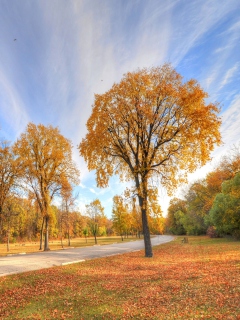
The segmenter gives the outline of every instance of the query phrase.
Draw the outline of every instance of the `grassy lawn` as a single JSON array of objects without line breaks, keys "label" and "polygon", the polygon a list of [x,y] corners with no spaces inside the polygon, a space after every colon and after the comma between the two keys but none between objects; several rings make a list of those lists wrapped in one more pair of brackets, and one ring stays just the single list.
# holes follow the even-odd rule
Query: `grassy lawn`
[{"label": "grassy lawn", "polygon": [[74,319],[78,320],[103,319],[240,319],[240,243],[224,239],[209,239],[205,237],[189,237],[189,243],[181,244],[181,237],[174,241],[154,248],[154,258],[145,258],[142,251],[105,258],[97,259],[63,267],[58,267],[0,278],[0,295],[5,298],[0,300],[0,319]]},{"label": "grassy lawn", "polygon": [[[0,244],[0,256],[5,256],[9,254],[25,253],[38,252],[39,252],[39,241],[35,242],[12,243],[10,245],[10,250],[11,251],[7,252],[7,245],[5,244]],[[70,247],[82,247],[91,246],[95,245],[95,241],[93,237],[87,237],[87,243],[85,238],[79,238],[71,239],[71,242]],[[101,245],[117,243],[122,242],[122,240],[120,236],[114,236],[110,237],[97,237],[97,244]],[[51,250],[57,250],[62,249],[61,242],[60,240],[53,240],[55,241],[50,240],[49,242],[49,246]],[[124,238],[124,242],[131,241],[139,240],[139,238],[138,238],[130,236],[128,238]],[[63,243],[63,247],[65,248],[69,248],[68,244],[68,240],[64,240]]]}]

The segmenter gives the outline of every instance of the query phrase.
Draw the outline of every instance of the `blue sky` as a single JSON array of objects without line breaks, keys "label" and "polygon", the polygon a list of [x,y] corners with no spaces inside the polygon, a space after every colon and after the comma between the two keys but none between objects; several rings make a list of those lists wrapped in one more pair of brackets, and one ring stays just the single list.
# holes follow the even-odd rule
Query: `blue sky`
[{"label": "blue sky", "polygon": [[[103,189],[96,188],[94,172],[89,173],[83,159],[78,154],[77,146],[86,133],[85,125],[90,114],[95,93],[104,93],[127,72],[138,68],[156,66],[168,61],[187,79],[196,78],[210,95],[209,101],[218,101],[222,106],[221,114],[223,122],[221,129],[224,144],[213,152],[214,162],[240,140],[240,0],[221,1],[217,0],[98,0],[0,0],[0,137],[14,142],[25,129],[28,122],[47,124],[58,126],[62,134],[73,142],[74,159],[81,170],[78,206],[83,211],[86,204],[96,198],[100,199],[107,215],[111,217],[112,197],[116,194],[121,194],[125,187],[117,178],[111,179],[109,188]],[[170,199],[162,189],[159,193],[159,201],[165,212]],[[190,176],[190,181],[202,177],[212,167],[209,165]]]}]

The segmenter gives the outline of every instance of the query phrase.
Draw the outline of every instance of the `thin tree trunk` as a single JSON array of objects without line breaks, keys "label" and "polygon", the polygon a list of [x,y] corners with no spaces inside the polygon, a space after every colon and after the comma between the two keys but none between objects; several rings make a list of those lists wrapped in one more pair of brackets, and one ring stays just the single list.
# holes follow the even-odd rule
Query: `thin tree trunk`
[{"label": "thin tree trunk", "polygon": [[94,230],[95,245],[96,243],[97,245],[97,239],[98,225],[96,221],[96,215],[94,219],[95,219]]},{"label": "thin tree trunk", "polygon": [[2,236],[3,226],[2,213],[1,206],[0,209],[0,240]]},{"label": "thin tree trunk", "polygon": [[63,221],[62,222],[63,218],[61,214],[60,224],[61,222],[61,245],[63,249],[63,229],[62,225]]},{"label": "thin tree trunk", "polygon": [[96,244],[97,244],[97,240],[96,233],[94,233],[95,243]]},{"label": "thin tree trunk", "polygon": [[49,245],[49,241],[48,236],[49,238],[48,222],[49,219],[46,215],[45,220],[45,236],[44,247],[44,251],[48,251],[50,250]]},{"label": "thin tree trunk", "polygon": [[69,222],[69,214],[67,205],[66,203],[66,207],[67,219],[67,226],[68,240],[68,246],[70,246],[70,237]]},{"label": "thin tree trunk", "polygon": [[40,245],[39,250],[42,250],[43,234],[44,222],[44,216],[43,218],[42,225],[40,235]]},{"label": "thin tree trunk", "polygon": [[10,244],[9,246],[10,240],[10,220],[9,222],[10,218],[9,218],[8,222],[7,237],[7,252],[9,252],[10,248]]},{"label": "thin tree trunk", "polygon": [[63,249],[63,237],[61,232],[61,246]]},{"label": "thin tree trunk", "polygon": [[70,231],[68,229],[68,246],[70,246]]},{"label": "thin tree trunk", "polygon": [[7,241],[7,252],[11,251],[10,250],[9,239],[9,234],[8,232]]}]

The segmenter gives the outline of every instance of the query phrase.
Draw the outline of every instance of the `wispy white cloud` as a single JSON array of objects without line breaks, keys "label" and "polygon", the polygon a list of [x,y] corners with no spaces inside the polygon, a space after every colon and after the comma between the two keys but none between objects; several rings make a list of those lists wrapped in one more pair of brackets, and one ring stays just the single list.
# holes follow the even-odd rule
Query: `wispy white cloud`
[{"label": "wispy white cloud", "polygon": [[80,183],[79,186],[84,189],[88,188],[82,183]]},{"label": "wispy white cloud", "polygon": [[25,110],[24,105],[19,93],[12,83],[10,79],[8,79],[4,73],[0,70],[0,95],[1,121],[7,123],[9,127],[1,128],[2,124],[0,121],[0,127],[3,131],[0,133],[6,138],[11,137],[10,131],[15,132],[14,139],[16,139],[25,127],[26,123],[30,120],[28,115]]},{"label": "wispy white cloud", "polygon": [[221,89],[232,80],[234,76],[237,72],[239,70],[240,62],[237,62],[233,67],[226,71],[225,75],[220,84],[219,89],[219,90]]},{"label": "wispy white cloud", "polygon": [[222,32],[222,35],[227,35],[231,34],[230,35],[238,33],[240,30],[240,21],[238,20],[234,22],[228,27],[230,28],[228,28]]},{"label": "wispy white cloud", "polygon": [[239,114],[240,106],[240,94],[237,94],[228,109],[222,114],[222,129],[221,129],[223,140],[225,146],[224,148],[225,150],[234,144],[238,143],[240,140],[240,118]]},{"label": "wispy white cloud", "polygon": [[[217,25],[218,22],[232,10],[230,3],[224,3],[220,6],[216,5],[216,1],[208,1],[204,2],[196,0],[198,1],[192,1],[187,3],[181,8],[180,12],[175,11],[175,16],[172,17],[172,34],[174,41],[171,42],[171,49],[173,53],[171,56],[176,66],[185,56],[191,50],[197,45],[205,42],[204,35],[210,32],[209,31]],[[236,4],[236,0],[231,2]]]},{"label": "wispy white cloud", "polygon": [[215,52],[212,53],[218,54],[222,52],[223,51],[228,50],[232,47],[231,44],[227,44],[229,45],[225,45],[220,47],[213,51]]},{"label": "wispy white cloud", "polygon": [[89,189],[92,193],[97,194],[97,193],[93,188],[89,188]]},{"label": "wispy white cloud", "polygon": [[216,35],[216,44],[217,48],[210,52],[211,62],[205,70],[206,74],[203,78],[203,83],[205,88],[216,94],[221,91],[224,86],[230,81],[239,68],[239,60],[236,54],[239,50],[240,37],[239,28],[239,23],[234,21],[229,23],[229,26],[222,32]]}]

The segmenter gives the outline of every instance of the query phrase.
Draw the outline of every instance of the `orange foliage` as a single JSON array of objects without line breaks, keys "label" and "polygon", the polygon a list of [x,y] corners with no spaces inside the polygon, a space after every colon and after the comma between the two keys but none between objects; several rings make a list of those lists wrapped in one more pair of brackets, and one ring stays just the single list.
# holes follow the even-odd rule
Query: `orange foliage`
[{"label": "orange foliage", "polygon": [[118,174],[121,180],[125,179],[134,181],[136,191],[141,209],[146,252],[146,256],[151,258],[152,254],[147,213],[147,203],[150,180],[153,176],[159,178],[162,185],[166,187],[169,193],[181,182],[186,181],[186,171],[192,172],[198,167],[205,164],[210,158],[210,153],[213,149],[215,144],[220,144],[220,134],[219,129],[221,122],[217,115],[219,111],[217,104],[206,104],[205,100],[208,96],[195,80],[190,80],[184,83],[182,77],[170,65],[166,64],[161,67],[139,70],[125,75],[119,84],[114,84],[109,91],[101,95],[96,95],[91,115],[87,123],[88,133],[79,146],[80,153],[87,162],[89,170],[96,170],[96,177],[98,186],[107,187],[110,176]]}]

